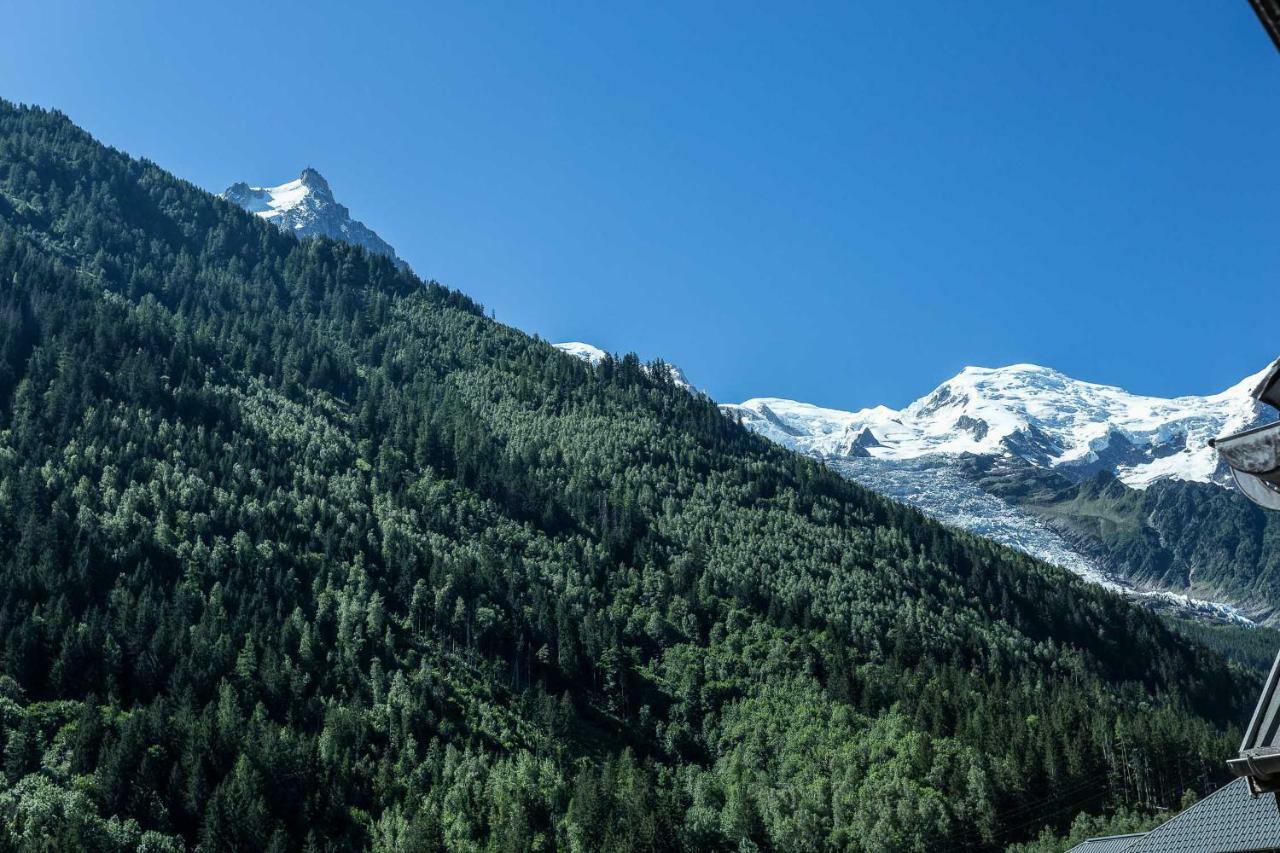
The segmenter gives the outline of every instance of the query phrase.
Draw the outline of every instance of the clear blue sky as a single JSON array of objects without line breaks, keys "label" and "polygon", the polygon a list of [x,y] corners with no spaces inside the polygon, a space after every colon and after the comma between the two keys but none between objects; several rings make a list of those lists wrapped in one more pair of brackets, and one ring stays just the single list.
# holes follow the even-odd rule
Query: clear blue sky
[{"label": "clear blue sky", "polygon": [[495,310],[499,319],[554,340],[579,340],[674,361],[722,401],[775,394],[841,407],[906,403],[967,364],[1045,363],[1081,378],[1162,394],[1217,391],[1279,354],[1280,254],[1280,60],[1245,2],[888,2],[818,5],[770,3],[573,4],[185,3],[6,2],[0,96],[61,109],[101,138],[217,192],[234,181],[283,183],[309,164],[320,169],[353,213],[380,232],[422,274],[460,288]]}]

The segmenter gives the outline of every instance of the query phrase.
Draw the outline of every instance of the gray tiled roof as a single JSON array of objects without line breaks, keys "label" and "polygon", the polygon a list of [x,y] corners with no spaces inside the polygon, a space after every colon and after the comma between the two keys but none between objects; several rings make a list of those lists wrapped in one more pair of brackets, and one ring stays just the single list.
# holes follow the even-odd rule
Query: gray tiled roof
[{"label": "gray tiled roof", "polygon": [[1138,838],[1129,846],[1123,849],[1125,853],[1226,853],[1230,851],[1254,851],[1280,849],[1280,816],[1275,797],[1269,794],[1253,798],[1245,778],[1235,780],[1150,832]]},{"label": "gray tiled roof", "polygon": [[1142,833],[1115,835],[1088,839],[1072,848],[1066,853],[1121,853],[1121,851],[1127,851],[1136,840],[1142,837]]}]

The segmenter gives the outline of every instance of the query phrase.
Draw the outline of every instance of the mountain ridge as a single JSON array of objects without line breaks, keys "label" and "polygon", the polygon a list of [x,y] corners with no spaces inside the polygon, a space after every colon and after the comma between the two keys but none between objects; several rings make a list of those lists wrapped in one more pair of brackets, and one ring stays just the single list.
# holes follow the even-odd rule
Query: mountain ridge
[{"label": "mountain ridge", "polygon": [[877,406],[854,411],[825,408],[783,398],[757,398],[721,407],[764,434],[780,421],[788,425],[796,448],[815,455],[857,455],[854,439],[865,430],[876,442],[874,450],[861,446],[871,458],[908,459],[932,455],[1014,455],[1077,480],[1106,469],[1131,487],[1139,488],[1161,479],[1226,482],[1208,439],[1275,419],[1273,410],[1253,400],[1249,393],[1268,367],[1213,395],[1166,398],[1131,394],[1118,387],[1077,380],[1051,368],[1026,363],[997,368],[968,367],[900,410]]},{"label": "mountain ridge", "polygon": [[[594,366],[608,359],[614,358],[612,354],[592,344],[581,342],[564,342],[552,344],[556,349],[580,359]],[[698,390],[679,366],[668,362],[663,362],[662,366],[665,372],[676,386],[696,394]],[[650,369],[646,364],[645,369]]]},{"label": "mountain ridge", "polygon": [[[1020,363],[996,368],[969,366],[900,410],[881,405],[848,411],[769,396],[720,405],[721,411],[745,427],[785,447],[819,459],[845,477],[948,523],[1033,555],[1154,609],[1247,625],[1280,620],[1280,579],[1258,544],[1280,525],[1236,494],[1208,439],[1276,419],[1274,410],[1253,400],[1251,393],[1270,365],[1214,394],[1167,398],[1132,394],[1117,386],[1078,380],[1048,366]],[[1122,536],[1089,516],[1099,499],[1091,483],[1097,477],[1111,477],[1131,498],[1109,497],[1105,505],[1124,514],[1130,534]],[[608,354],[581,342],[556,346],[594,364]],[[1140,495],[1158,486],[1159,495],[1149,500]],[[1193,521],[1188,506],[1202,515]]]}]

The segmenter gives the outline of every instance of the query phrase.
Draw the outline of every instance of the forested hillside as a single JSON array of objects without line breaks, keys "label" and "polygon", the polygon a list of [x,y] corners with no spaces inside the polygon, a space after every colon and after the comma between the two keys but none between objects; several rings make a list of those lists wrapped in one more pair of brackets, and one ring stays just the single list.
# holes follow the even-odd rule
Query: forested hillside
[{"label": "forested hillside", "polygon": [[1197,596],[1237,601],[1259,619],[1275,617],[1280,593],[1280,520],[1237,493],[1211,484],[1162,480],[1141,491],[1129,488],[1113,478],[1102,476],[1064,489],[1027,505],[1109,568],[1137,582],[1187,590]]},{"label": "forested hillside", "polygon": [[1280,518],[1259,508],[1234,489],[1215,484],[1178,480],[1159,480],[1142,489],[1134,489],[1105,471],[1080,482],[1018,461],[968,457],[959,462],[965,472],[982,490],[1035,514],[1101,568],[1142,588],[1165,588],[1211,600],[1228,600],[1239,604],[1258,620],[1275,621],[1276,604],[1280,597]]},{"label": "forested hillside", "polygon": [[1069,823],[1075,811],[1151,810],[1220,778],[1256,693],[1257,681],[1118,598],[1007,549],[943,528],[747,431],[632,357],[593,367],[489,318],[467,297],[399,271],[390,260],[323,239],[301,241],[155,167],[100,145],[61,115],[0,102],[0,714],[0,849],[473,850],[989,850]]}]

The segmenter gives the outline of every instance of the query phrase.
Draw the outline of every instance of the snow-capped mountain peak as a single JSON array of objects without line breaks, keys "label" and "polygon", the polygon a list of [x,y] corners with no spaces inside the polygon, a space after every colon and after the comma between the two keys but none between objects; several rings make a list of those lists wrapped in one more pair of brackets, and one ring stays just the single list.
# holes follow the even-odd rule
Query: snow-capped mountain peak
[{"label": "snow-capped mountain peak", "polygon": [[1247,378],[1218,395],[1165,398],[1135,395],[1116,387],[1076,380],[1052,369],[1029,363],[997,368],[969,367],[900,411],[881,406],[853,412],[826,409],[788,400],[762,398],[722,407],[751,428],[795,449],[821,456],[868,456],[887,460],[939,455],[1017,456],[1037,466],[1055,469],[1074,478],[1108,469],[1127,484],[1139,488],[1165,478],[1210,482],[1220,478],[1216,454],[1207,444],[1213,436],[1246,428],[1269,417],[1269,410],[1253,401],[1250,392],[1266,371]]},{"label": "snow-capped mountain peak", "polygon": [[251,186],[245,182],[235,183],[222,193],[222,197],[276,225],[301,237],[323,236],[361,246],[371,252],[389,257],[407,271],[408,265],[398,257],[393,247],[360,221],[353,219],[345,206],[337,202],[327,181],[316,169],[307,166],[297,179],[275,186]]}]

